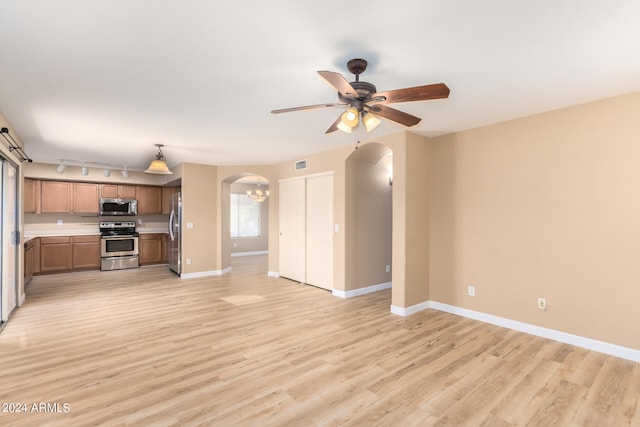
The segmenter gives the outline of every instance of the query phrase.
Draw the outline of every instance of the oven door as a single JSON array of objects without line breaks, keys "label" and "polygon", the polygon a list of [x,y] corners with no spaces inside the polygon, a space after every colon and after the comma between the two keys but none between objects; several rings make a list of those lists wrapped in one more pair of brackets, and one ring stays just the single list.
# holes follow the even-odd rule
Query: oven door
[{"label": "oven door", "polygon": [[103,236],[101,240],[101,257],[129,256],[134,255],[138,255],[138,236]]}]

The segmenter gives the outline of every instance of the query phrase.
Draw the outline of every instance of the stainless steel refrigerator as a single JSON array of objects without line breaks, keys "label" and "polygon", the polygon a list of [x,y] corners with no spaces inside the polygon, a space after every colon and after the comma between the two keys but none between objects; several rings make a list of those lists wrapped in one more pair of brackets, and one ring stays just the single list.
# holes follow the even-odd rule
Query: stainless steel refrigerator
[{"label": "stainless steel refrigerator", "polygon": [[171,200],[171,210],[169,220],[169,233],[170,237],[169,260],[169,268],[174,272],[179,275],[181,274],[181,207],[181,193],[179,192],[173,194]]}]

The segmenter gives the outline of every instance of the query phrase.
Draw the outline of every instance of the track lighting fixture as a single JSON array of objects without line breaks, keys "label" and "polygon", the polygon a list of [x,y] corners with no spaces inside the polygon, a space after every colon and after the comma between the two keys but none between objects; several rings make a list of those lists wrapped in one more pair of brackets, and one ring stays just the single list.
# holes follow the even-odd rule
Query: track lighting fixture
[{"label": "track lighting fixture", "polygon": [[95,168],[104,169],[103,172],[104,177],[110,177],[112,170],[121,171],[122,177],[125,178],[129,178],[129,169],[125,166],[114,166],[108,163],[80,161],[76,160],[63,159],[59,159],[59,164],[56,169],[57,173],[61,174],[70,166],[79,166],[83,176],[88,176],[90,172],[90,168]]}]

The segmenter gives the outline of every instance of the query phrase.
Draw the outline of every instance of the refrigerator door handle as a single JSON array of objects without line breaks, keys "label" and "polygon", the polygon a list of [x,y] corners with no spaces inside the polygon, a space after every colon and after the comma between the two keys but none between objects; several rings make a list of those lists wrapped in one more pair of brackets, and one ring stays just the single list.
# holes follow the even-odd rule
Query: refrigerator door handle
[{"label": "refrigerator door handle", "polygon": [[175,212],[176,211],[172,210],[170,215],[169,222],[169,232],[171,240],[174,241],[175,239],[174,229],[175,217]]}]

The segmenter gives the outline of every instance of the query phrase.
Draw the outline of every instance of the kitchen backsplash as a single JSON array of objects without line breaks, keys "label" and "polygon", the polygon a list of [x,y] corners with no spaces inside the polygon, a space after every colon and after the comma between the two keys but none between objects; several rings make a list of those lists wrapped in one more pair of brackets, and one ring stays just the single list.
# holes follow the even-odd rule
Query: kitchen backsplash
[{"label": "kitchen backsplash", "polygon": [[135,221],[137,230],[141,232],[167,232],[168,228],[168,215],[140,215],[132,217],[102,217],[95,215],[86,215],[62,213],[58,214],[46,213],[48,214],[24,214],[24,232],[25,236],[36,235],[46,235],[62,233],[81,234],[91,234],[99,232],[99,221]]}]

